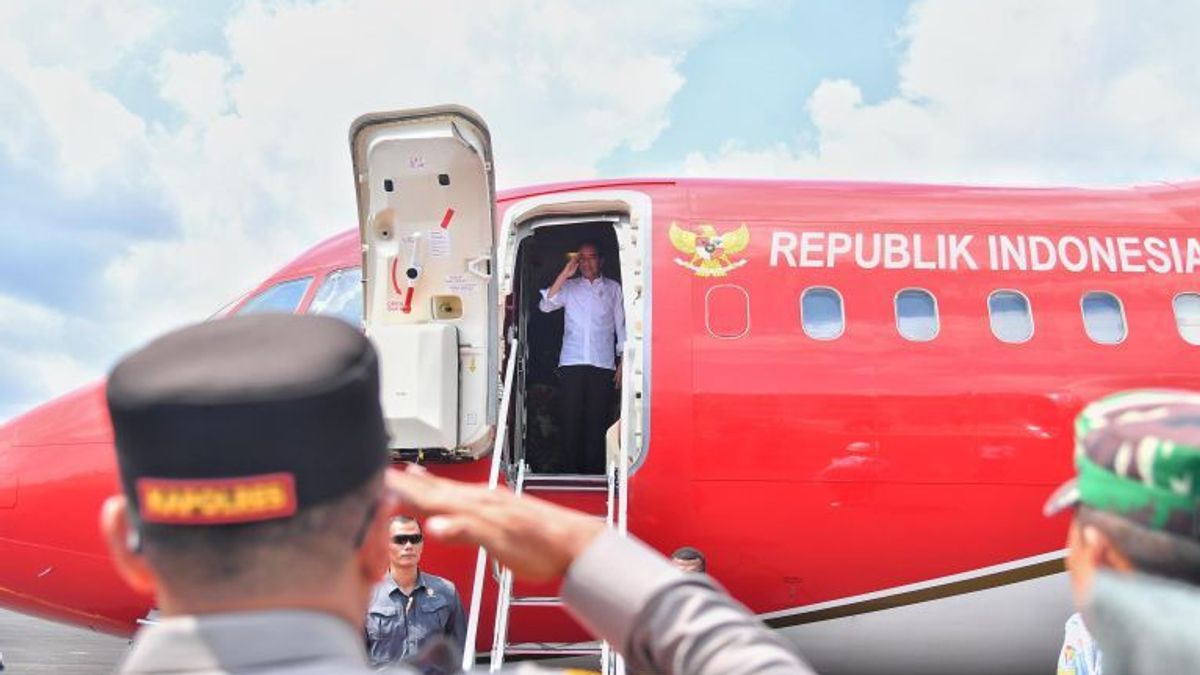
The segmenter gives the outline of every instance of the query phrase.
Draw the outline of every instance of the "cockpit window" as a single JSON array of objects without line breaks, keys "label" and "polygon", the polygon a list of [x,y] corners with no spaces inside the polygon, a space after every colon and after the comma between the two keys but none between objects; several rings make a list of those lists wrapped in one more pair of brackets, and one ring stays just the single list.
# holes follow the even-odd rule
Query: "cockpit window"
[{"label": "cockpit window", "polygon": [[294,313],[312,280],[312,276],[279,282],[250,299],[237,310],[236,315],[246,315],[271,312],[284,313]]},{"label": "cockpit window", "polygon": [[363,328],[363,304],[361,267],[354,267],[331,272],[326,276],[317,290],[315,296],[308,309],[308,313],[335,317],[343,320],[357,328]]}]

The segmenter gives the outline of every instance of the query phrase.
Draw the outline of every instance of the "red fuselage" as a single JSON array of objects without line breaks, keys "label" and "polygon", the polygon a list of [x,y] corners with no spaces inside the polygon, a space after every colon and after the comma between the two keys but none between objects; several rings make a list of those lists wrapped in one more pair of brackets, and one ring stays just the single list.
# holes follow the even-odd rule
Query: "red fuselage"
[{"label": "red fuselage", "polygon": [[[555,185],[506,193],[497,201],[500,212],[528,197],[589,189],[636,190],[653,203],[652,254],[644,264],[649,290],[649,434],[630,483],[630,530],[662,551],[692,545],[709,555],[709,571],[740,599],[781,626],[802,609],[1054,552],[1062,547],[1066,520],[1041,517],[1043,499],[1071,472],[1072,418],[1085,402],[1115,390],[1146,386],[1200,388],[1199,348],[1182,338],[1172,304],[1178,294],[1199,292],[1200,244],[1190,261],[1188,247],[1200,224],[1200,184],[1125,190],[1012,189],[797,182],[660,180]],[[47,404],[0,427],[0,605],[114,633],[129,633],[152,599],[133,595],[113,573],[95,528],[99,503],[117,489],[112,441],[99,383]],[[358,234],[352,230],[318,245],[270,277],[248,297],[285,280],[312,276],[299,310],[304,312],[325,275],[361,264]],[[998,290],[1016,291],[1027,299],[1034,333],[1022,343],[997,340],[989,320],[989,295]],[[1116,344],[1098,344],[1086,334],[1080,301],[1095,291],[1111,293],[1120,300],[1126,335]],[[897,329],[896,295],[904,289],[922,289],[936,300],[936,335],[928,341],[908,341]],[[810,287],[836,290],[844,317],[836,339],[813,339],[802,324],[801,297]],[[423,565],[470,588],[473,552],[429,548]],[[484,479],[487,460],[438,467],[438,472],[469,480]],[[672,226],[696,234],[702,253],[680,250],[669,234]],[[744,225],[749,232],[748,246],[725,236]]]}]

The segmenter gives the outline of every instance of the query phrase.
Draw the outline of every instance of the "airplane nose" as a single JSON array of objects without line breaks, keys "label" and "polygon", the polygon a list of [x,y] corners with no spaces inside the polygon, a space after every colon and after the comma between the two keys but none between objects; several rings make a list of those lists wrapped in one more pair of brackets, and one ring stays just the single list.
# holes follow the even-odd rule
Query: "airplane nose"
[{"label": "airplane nose", "polygon": [[121,635],[132,633],[135,619],[144,615],[152,598],[133,593],[116,574],[98,529],[98,515],[104,499],[120,490],[102,385],[90,385],[0,425],[0,535],[0,607]]}]

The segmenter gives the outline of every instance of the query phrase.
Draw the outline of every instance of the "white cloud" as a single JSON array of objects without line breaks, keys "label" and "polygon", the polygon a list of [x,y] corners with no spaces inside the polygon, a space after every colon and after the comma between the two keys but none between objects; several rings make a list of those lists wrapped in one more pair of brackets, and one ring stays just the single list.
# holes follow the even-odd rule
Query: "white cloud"
[{"label": "white cloud", "polygon": [[5,396],[0,397],[0,421],[18,413],[30,403],[47,399],[84,384],[100,375],[103,365],[95,363],[88,363],[72,354],[71,336],[96,330],[95,326],[66,316],[54,309],[0,293],[0,381],[5,384]]},{"label": "white cloud", "polygon": [[75,0],[69,3],[45,3],[34,1],[0,3],[0,43],[19,45],[34,66],[56,66],[88,74],[101,72],[111,68],[160,28],[167,17],[158,4],[144,0]]},{"label": "white cloud", "polygon": [[811,144],[798,142],[750,149],[732,140],[713,156],[693,152],[685,161],[686,172],[697,175],[756,175],[955,182],[1116,184],[1200,176],[1200,43],[1194,40],[1195,26],[1200,25],[1200,5],[1185,2],[1156,4],[1152,9],[1114,0],[1067,0],[1051,3],[1028,0],[982,3],[930,0],[914,4],[902,34],[908,43],[901,62],[899,94],[877,103],[865,103],[856,84],[845,81],[823,81],[808,99],[808,111],[816,131]]},{"label": "white cloud", "polygon": [[150,3],[123,0],[119,2],[90,1],[63,5],[4,3],[0,13],[0,149],[24,166],[52,177],[66,194],[78,195],[99,189],[102,184],[138,185],[144,183],[147,152],[144,121],[127,110],[115,96],[94,84],[97,74],[112,67],[151,34],[161,22],[161,15]]},{"label": "white cloud", "polygon": [[60,334],[65,327],[66,319],[62,314],[51,308],[0,293],[0,339],[7,343],[28,344],[42,340],[45,336]]},{"label": "white cloud", "polygon": [[226,59],[210,53],[183,54],[169,49],[162,57],[159,72],[160,94],[162,98],[176,107],[190,120],[205,122],[212,120],[228,110],[230,103],[226,80],[230,73],[230,65]]},{"label": "white cloud", "polygon": [[[149,200],[166,203],[178,229],[172,236],[136,242],[109,262],[100,280],[106,300],[90,317],[111,344],[129,346],[170,325],[203,317],[312,243],[356,224],[347,135],[351,120],[365,112],[444,103],[466,104],[485,115],[495,139],[499,182],[509,185],[594,175],[597,163],[619,147],[645,148],[668,126],[668,104],[684,82],[679,67],[686,53],[726,17],[756,0],[565,2],[554,1],[399,3],[389,0],[318,2],[250,2],[236,8],[224,28],[225,52],[187,51],[174,46],[158,51],[155,64],[133,64],[153,74],[157,97],[178,114],[164,121],[147,121],[128,109],[105,84],[107,74],[169,39],[156,32],[171,24],[154,3],[124,0],[75,4],[67,11],[37,2],[0,4],[0,96],[15,103],[0,106],[0,150],[29,168],[53,176],[66,192],[100,194],[113,183],[144,188]],[[57,382],[73,379],[72,360],[27,350],[58,375],[42,377]],[[8,336],[0,332],[0,370],[8,363]]]},{"label": "white cloud", "polygon": [[177,240],[139,244],[111,264],[106,276],[124,305],[146,315],[175,317],[206,312],[309,244],[356,224],[347,137],[350,121],[364,112],[455,102],[476,108],[488,121],[495,140],[499,182],[507,185],[593,175],[598,162],[622,145],[645,147],[666,127],[669,101],[684,81],[677,69],[687,49],[712,29],[728,3],[671,2],[646,6],[633,0],[600,4],[550,2],[405,4],[379,0],[357,2],[248,5],[227,24],[228,55],[166,53],[158,66],[163,95],[184,116],[181,127],[151,132],[154,174],[178,212],[184,231]]}]

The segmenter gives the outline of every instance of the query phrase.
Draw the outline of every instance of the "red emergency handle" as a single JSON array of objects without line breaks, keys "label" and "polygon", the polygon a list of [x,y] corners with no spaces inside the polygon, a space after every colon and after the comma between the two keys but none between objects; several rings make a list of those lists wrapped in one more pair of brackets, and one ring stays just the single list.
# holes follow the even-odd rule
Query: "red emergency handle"
[{"label": "red emergency handle", "polygon": [[414,295],[414,287],[409,286],[406,290],[404,303],[401,311],[406,314],[411,312],[412,302]]}]

